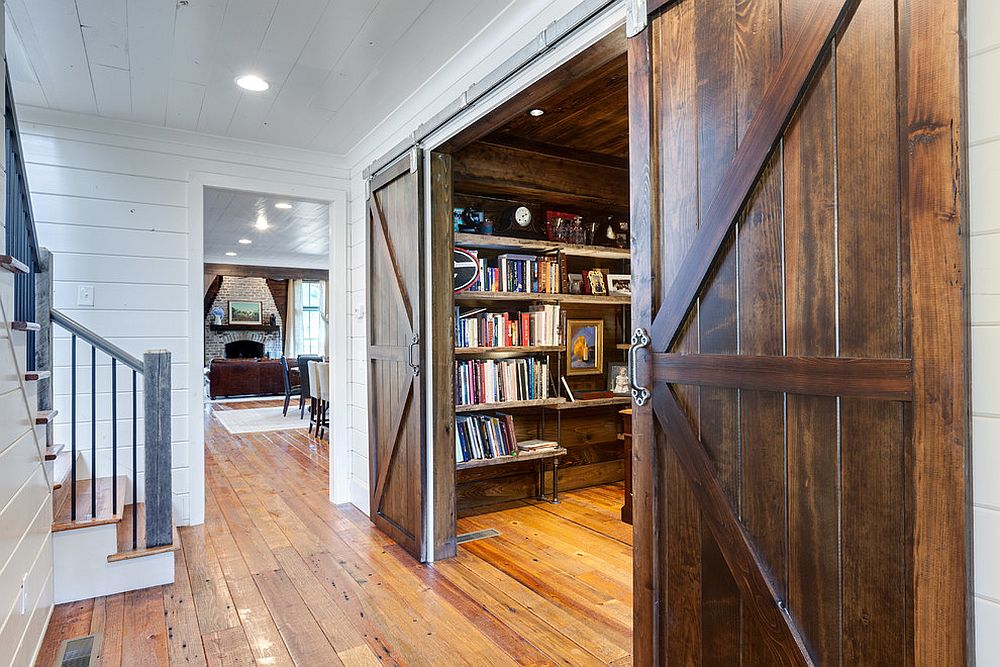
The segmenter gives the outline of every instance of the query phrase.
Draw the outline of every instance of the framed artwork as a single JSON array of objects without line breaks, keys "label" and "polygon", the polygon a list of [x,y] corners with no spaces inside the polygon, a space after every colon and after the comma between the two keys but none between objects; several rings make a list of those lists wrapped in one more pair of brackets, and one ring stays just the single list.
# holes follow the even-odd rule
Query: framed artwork
[{"label": "framed artwork", "polygon": [[588,271],[587,278],[590,288],[590,293],[594,295],[607,295],[607,289],[603,272],[596,269]]},{"label": "framed artwork", "polygon": [[262,301],[228,301],[229,317],[229,324],[234,325],[258,325],[262,324]]},{"label": "framed artwork", "polygon": [[608,274],[607,278],[608,284],[609,294],[631,295],[631,278],[630,274]]},{"label": "framed artwork", "polygon": [[628,378],[627,364],[623,362],[611,362],[608,367],[607,378],[607,390],[617,395],[629,395],[631,389]]},{"label": "framed artwork", "polygon": [[603,320],[566,320],[566,376],[600,374],[604,371],[603,356],[604,326]]},{"label": "framed artwork", "polygon": [[568,291],[572,294],[583,294],[583,275],[580,273],[568,273]]}]

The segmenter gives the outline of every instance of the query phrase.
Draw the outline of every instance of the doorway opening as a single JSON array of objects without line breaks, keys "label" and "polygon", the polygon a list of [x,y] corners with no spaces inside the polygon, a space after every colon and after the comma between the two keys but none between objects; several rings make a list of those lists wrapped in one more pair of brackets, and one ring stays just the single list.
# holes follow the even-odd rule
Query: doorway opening
[{"label": "doorway opening", "polygon": [[298,450],[316,480],[327,481],[329,464],[328,331],[329,309],[328,292],[330,233],[329,202],[207,186],[204,191],[204,376],[207,473],[211,476],[228,447],[240,444],[246,456],[266,454],[261,447]]}]

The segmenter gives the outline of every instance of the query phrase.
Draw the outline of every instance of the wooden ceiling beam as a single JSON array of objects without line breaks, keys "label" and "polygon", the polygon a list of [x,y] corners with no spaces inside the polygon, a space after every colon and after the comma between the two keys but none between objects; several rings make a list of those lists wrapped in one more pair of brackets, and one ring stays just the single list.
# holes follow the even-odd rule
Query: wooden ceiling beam
[{"label": "wooden ceiling beam", "polygon": [[204,273],[208,275],[239,277],[255,277],[276,280],[300,279],[309,280],[328,280],[329,274],[328,270],[301,268],[260,266],[256,265],[246,265],[207,263],[204,266]]}]

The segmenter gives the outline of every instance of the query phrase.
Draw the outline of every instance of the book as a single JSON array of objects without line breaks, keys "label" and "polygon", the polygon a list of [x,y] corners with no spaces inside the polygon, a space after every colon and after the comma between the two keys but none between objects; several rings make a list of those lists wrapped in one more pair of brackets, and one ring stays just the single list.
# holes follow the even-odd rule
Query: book
[{"label": "book", "polygon": [[457,406],[497,403],[516,401],[544,399],[549,398],[549,360],[545,357],[526,357],[514,359],[482,359],[460,360],[456,362],[455,375],[455,401]]},{"label": "book", "polygon": [[480,415],[456,416],[455,431],[456,463],[463,463],[473,460],[498,458],[515,455],[518,451],[513,418],[510,414],[498,413]]},{"label": "book", "polygon": [[517,449],[525,453],[543,451],[550,449],[554,449],[559,446],[557,442],[549,440],[533,439],[517,443]]},{"label": "book", "polygon": [[459,308],[455,312],[455,344],[458,348],[481,347],[542,346],[561,346],[561,306],[548,304],[529,307],[527,311],[503,312],[486,312],[485,308],[463,313]]}]

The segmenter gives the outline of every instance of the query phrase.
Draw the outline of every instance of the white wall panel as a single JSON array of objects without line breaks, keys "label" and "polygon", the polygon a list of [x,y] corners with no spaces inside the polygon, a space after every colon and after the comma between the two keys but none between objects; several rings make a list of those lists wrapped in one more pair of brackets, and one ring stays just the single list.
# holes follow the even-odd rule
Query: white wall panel
[{"label": "white wall panel", "polygon": [[[201,353],[191,354],[189,313],[201,313],[202,301],[192,302],[189,289],[189,191],[193,173],[215,174],[295,187],[306,185],[334,193],[346,189],[346,181],[337,177],[346,173],[331,156],[311,152],[28,108],[21,110],[22,136],[41,243],[54,252],[54,303],[67,314],[139,358],[147,348],[171,349],[173,469],[175,519],[180,523],[203,521],[202,413],[191,414],[191,394],[202,396],[202,386],[190,387],[190,360],[201,364]],[[60,410],[55,433],[63,442],[69,437],[69,343],[65,334],[56,328],[53,381],[56,405]],[[109,468],[111,435],[109,360],[98,352],[98,474]],[[78,444],[90,460],[90,350],[81,342],[78,352]],[[118,381],[119,445],[130,443],[131,416],[130,375],[123,367]],[[95,307],[76,306],[79,285],[94,287]],[[153,113],[163,100],[150,100],[142,114]]]},{"label": "white wall panel", "polygon": [[971,217],[972,345],[973,464],[976,620],[976,658],[979,665],[1000,664],[1000,562],[996,556],[1000,547],[1000,488],[996,481],[1000,470],[1000,253],[1000,126],[1000,97],[996,84],[996,73],[1000,64],[1000,5],[994,0],[968,0],[969,53],[968,86],[971,148],[969,152]]}]

